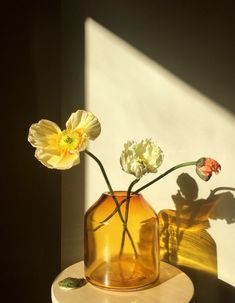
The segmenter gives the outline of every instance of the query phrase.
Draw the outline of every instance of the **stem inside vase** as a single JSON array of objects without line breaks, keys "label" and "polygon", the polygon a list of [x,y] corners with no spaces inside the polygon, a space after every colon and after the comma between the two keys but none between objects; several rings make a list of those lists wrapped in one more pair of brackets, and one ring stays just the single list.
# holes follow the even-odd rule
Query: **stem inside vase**
[{"label": "stem inside vase", "polygon": [[[114,192],[116,198],[119,204],[120,210],[124,219],[128,219],[126,227],[121,220],[117,211],[109,220],[104,223],[102,228],[97,228],[107,215],[113,212],[116,206],[110,193],[103,194],[99,200],[88,210],[85,216],[85,273],[88,281],[97,286],[114,289],[123,290],[130,290],[144,287],[156,281],[159,273],[159,258],[158,235],[158,222],[156,214],[141,194],[131,194],[129,204],[122,202],[128,196],[128,192]],[[120,254],[120,243],[124,243]]]}]

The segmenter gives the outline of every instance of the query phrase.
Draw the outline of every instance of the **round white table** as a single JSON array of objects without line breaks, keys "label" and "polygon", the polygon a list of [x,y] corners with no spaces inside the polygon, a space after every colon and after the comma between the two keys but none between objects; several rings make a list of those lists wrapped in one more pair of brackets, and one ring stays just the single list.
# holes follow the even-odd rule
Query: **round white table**
[{"label": "round white table", "polygon": [[64,289],[59,287],[58,282],[68,277],[83,278],[84,274],[83,262],[81,261],[70,266],[60,273],[54,281],[51,288],[52,303],[189,303],[193,296],[194,288],[190,278],[184,273],[175,267],[161,261],[160,272],[160,277],[158,283],[150,288],[137,291],[120,292],[100,289],[88,283],[80,288],[74,289]]}]

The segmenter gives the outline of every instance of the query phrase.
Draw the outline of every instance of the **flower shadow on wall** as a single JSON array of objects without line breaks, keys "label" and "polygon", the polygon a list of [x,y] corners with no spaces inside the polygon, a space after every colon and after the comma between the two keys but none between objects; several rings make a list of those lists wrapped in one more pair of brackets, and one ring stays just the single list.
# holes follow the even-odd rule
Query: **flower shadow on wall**
[{"label": "flower shadow on wall", "polygon": [[[186,173],[182,173],[177,179],[177,183],[180,188],[176,195],[172,195],[176,210],[163,210],[159,212],[160,227],[161,255],[162,259],[171,263],[197,269],[217,275],[216,245],[214,241],[207,231],[210,226],[209,219],[225,219],[228,224],[235,223],[235,199],[231,191],[235,191],[235,188],[227,187],[219,187],[211,191],[210,195],[205,199],[197,199],[198,195],[198,187],[196,181]],[[227,190],[226,192],[219,192]]]},{"label": "flower shadow on wall", "polygon": [[214,240],[210,235],[207,230],[210,226],[209,219],[225,219],[228,224],[235,223],[235,198],[231,191],[235,191],[235,188],[227,187],[219,187],[212,190],[206,199],[198,199],[198,186],[195,180],[188,173],[182,173],[177,179],[177,183],[180,189],[176,194],[172,196],[176,210],[168,209],[159,212],[160,234],[161,259],[166,262],[170,263],[184,270],[192,279],[199,290],[197,293],[197,302],[201,302],[205,299],[209,302],[218,302],[218,296],[214,290],[203,294],[203,289],[205,289],[205,283],[213,282],[215,289],[219,289],[222,282],[217,277],[217,253],[216,244]]}]

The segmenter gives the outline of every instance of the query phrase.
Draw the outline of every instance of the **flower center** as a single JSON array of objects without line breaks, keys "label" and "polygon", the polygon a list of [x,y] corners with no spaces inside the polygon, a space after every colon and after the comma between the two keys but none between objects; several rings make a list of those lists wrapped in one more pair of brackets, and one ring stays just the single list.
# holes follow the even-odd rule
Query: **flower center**
[{"label": "flower center", "polygon": [[70,133],[64,132],[66,133],[63,133],[59,141],[59,146],[64,150],[74,150],[78,147],[79,143],[79,137],[77,133]]}]

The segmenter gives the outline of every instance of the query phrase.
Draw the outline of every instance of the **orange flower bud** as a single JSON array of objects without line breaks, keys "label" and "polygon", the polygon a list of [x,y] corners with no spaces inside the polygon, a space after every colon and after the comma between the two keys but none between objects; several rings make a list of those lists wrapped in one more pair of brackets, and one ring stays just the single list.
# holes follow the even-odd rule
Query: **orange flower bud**
[{"label": "orange flower bud", "polygon": [[196,172],[200,178],[204,180],[204,181],[208,181],[211,177],[213,172],[216,174],[218,174],[221,169],[221,165],[215,160],[211,158],[207,158],[203,157],[205,158],[200,158],[196,163]]}]

